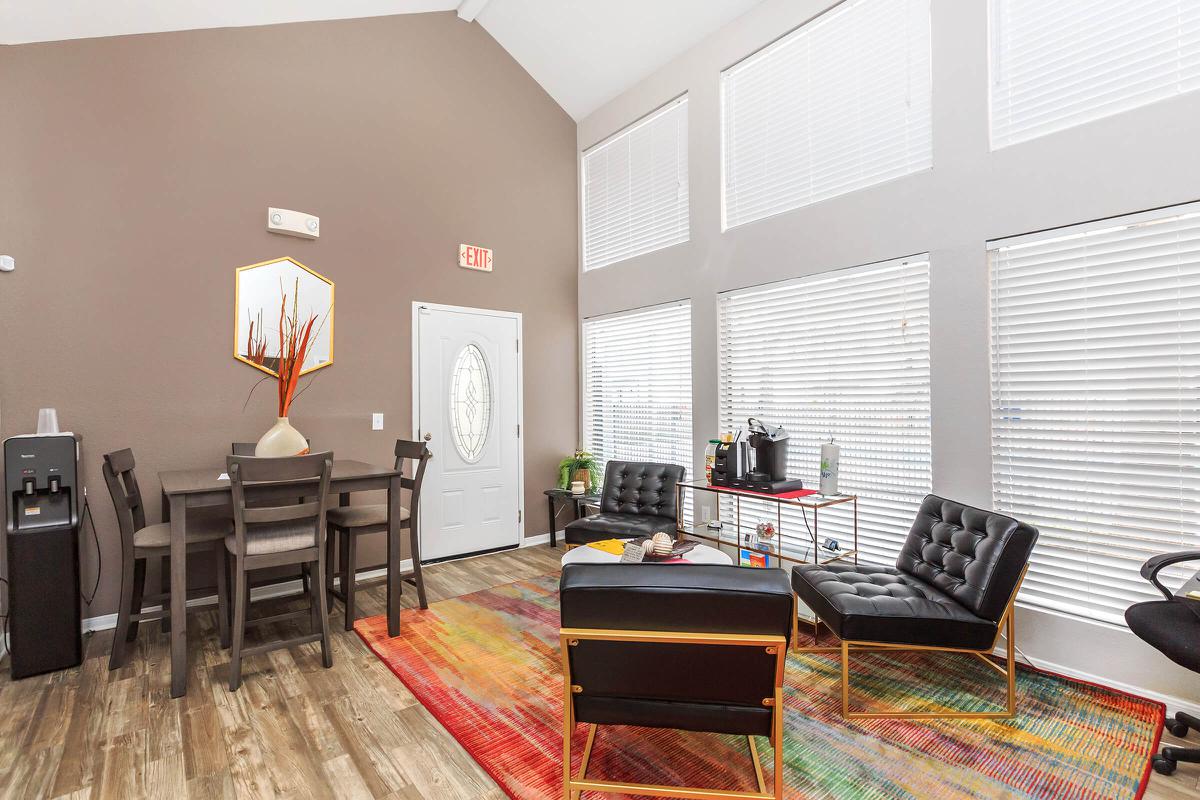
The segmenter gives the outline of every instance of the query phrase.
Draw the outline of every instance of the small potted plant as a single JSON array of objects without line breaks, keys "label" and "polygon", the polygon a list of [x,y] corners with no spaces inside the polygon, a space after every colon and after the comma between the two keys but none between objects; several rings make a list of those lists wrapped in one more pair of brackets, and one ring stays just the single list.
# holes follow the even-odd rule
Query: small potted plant
[{"label": "small potted plant", "polygon": [[559,463],[558,478],[558,489],[570,489],[571,481],[581,481],[588,493],[594,493],[599,487],[599,469],[596,458],[591,453],[579,450],[575,452],[573,456],[565,458]]}]

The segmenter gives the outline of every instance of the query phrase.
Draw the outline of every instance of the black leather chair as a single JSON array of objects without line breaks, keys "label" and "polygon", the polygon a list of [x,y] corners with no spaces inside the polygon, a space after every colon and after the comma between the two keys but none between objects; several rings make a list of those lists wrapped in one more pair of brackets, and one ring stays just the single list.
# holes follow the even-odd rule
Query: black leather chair
[{"label": "black leather chair", "polygon": [[[795,608],[786,573],[777,569],[744,569],[730,566],[567,564],[562,573],[560,585],[565,711],[564,715],[563,796],[569,800],[583,792],[664,795],[666,787],[586,778],[597,725],[628,725],[748,736],[758,790],[741,794],[691,787],[670,787],[676,797],[782,798],[782,690],[787,649]],[[767,790],[753,736],[768,736],[774,749],[773,790]],[[590,725],[578,775],[571,773],[572,737],[577,722]]]},{"label": "black leather chair", "polygon": [[[1195,575],[1175,596],[1158,579],[1159,572],[1168,566],[1189,561],[1200,561],[1200,549],[1160,555],[1147,560],[1141,569],[1141,576],[1152,583],[1163,595],[1165,599],[1134,604],[1125,611],[1125,619],[1133,633],[1179,665],[1195,672],[1200,672],[1200,601],[1186,596],[1188,590],[1200,590],[1200,572]],[[1164,746],[1160,754],[1153,757],[1153,767],[1159,773],[1170,776],[1175,770],[1178,762],[1200,762],[1200,748],[1185,748]],[[1177,712],[1173,720],[1168,721],[1167,726],[1173,735],[1183,737],[1191,730],[1200,730],[1200,719],[1185,712]]]},{"label": "black leather chair", "polygon": [[[814,613],[814,646],[798,649],[809,652],[840,652],[842,657],[842,712],[846,718],[1010,718],[1016,714],[1014,617],[1013,605],[1038,535],[1037,529],[1010,517],[930,495],[925,498],[894,567],[839,563],[799,565],[792,570],[792,585],[798,596]],[[1003,712],[850,712],[850,654],[856,650],[927,650],[971,653],[1002,674],[1007,682],[1007,706]],[[990,658],[1004,628],[1008,658],[1003,668]],[[825,624],[841,641],[837,647],[819,647],[820,622]]]},{"label": "black leather chair", "polygon": [[580,545],[613,538],[635,538],[665,531],[675,535],[677,524],[677,484],[684,479],[685,469],[679,465],[617,461],[609,461],[606,466],[599,513],[568,523],[564,531],[564,541],[569,545]]}]

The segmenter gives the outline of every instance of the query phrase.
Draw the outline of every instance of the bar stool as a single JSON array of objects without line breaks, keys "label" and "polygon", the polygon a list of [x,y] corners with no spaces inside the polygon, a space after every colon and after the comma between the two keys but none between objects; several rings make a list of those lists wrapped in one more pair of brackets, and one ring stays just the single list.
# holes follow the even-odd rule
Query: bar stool
[{"label": "bar stool", "polygon": [[[103,474],[114,504],[121,536],[122,558],[122,576],[118,618],[110,653],[109,670],[116,669],[124,664],[127,643],[135,641],[140,622],[161,619],[165,628],[170,617],[169,584],[165,579],[163,591],[155,595],[145,595],[146,559],[157,558],[164,573],[168,570],[170,547],[170,523],[146,524],[144,506],[135,472],[135,460],[132,450],[124,449],[103,455]],[[222,642],[228,640],[228,591],[225,568],[224,539],[233,526],[228,519],[197,516],[188,519],[186,535],[188,552],[211,551],[216,559],[219,629]],[[161,610],[146,613],[143,609],[147,603],[161,604]]]},{"label": "bar stool", "polygon": [[[270,585],[288,582],[298,577],[301,583],[301,591],[288,597],[303,597],[308,595],[310,591],[308,565],[302,565],[300,574],[285,575],[269,579],[260,585]],[[237,456],[255,456],[257,444],[253,442],[231,442],[231,454]],[[307,444],[311,447],[311,439],[306,439]],[[228,647],[227,642],[222,645]]]},{"label": "bar stool", "polygon": [[[320,641],[324,668],[332,667],[326,595],[324,541],[328,496],[332,467],[332,452],[283,458],[227,457],[227,467],[233,496],[234,532],[224,538],[224,546],[234,561],[233,577],[234,609],[229,689],[234,692],[240,687],[242,659],[246,656],[304,643]],[[290,565],[307,565],[311,575],[310,609],[247,620],[250,588],[249,571]],[[244,648],[246,625],[276,622],[309,613],[313,629],[307,634]]]},{"label": "bar stool", "polygon": [[[387,504],[347,506],[348,496],[342,495],[343,506],[330,508],[327,516],[328,528],[326,561],[332,565],[335,545],[340,544],[340,591],[333,589],[332,574],[326,576],[328,594],[343,601],[345,610],[345,630],[352,631],[356,614],[355,587],[356,540],[359,536],[372,533],[384,532],[388,529]],[[433,456],[424,442],[397,440],[395,447],[395,469],[402,473],[401,484],[411,492],[410,507],[401,509],[401,520],[398,527],[410,530],[410,548],[413,571],[403,574],[402,579],[417,587],[419,605],[423,609],[428,606],[421,568],[419,545],[418,516],[421,487],[427,462]],[[415,462],[414,477],[403,477],[406,459]]]}]

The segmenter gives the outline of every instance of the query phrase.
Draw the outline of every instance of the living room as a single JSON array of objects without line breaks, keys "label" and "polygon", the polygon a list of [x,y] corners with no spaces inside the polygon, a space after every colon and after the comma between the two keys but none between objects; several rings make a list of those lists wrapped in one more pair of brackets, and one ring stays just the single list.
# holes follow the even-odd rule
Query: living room
[{"label": "living room", "polygon": [[260,4],[10,0],[0,8],[0,332],[9,343],[0,380],[6,521],[0,585],[0,795],[7,797],[403,797],[1180,798],[1200,790],[1200,158],[1200,7],[1188,0],[605,0],[367,0]]}]

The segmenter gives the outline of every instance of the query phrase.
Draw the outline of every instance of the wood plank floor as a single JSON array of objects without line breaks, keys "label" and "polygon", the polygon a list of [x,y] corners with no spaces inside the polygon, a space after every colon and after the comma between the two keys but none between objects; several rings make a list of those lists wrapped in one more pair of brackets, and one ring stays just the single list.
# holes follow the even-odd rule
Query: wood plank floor
[{"label": "wood plank floor", "polygon": [[[368,651],[356,634],[343,632],[340,605],[330,620],[334,628],[334,668],[321,669],[318,645],[295,647],[247,659],[241,691],[227,692],[228,654],[217,645],[213,612],[198,612],[189,618],[190,675],[188,696],[171,701],[168,642],[155,623],[143,630],[126,666],[112,673],[106,668],[111,632],[88,636],[85,663],[78,669],[15,682],[8,679],[6,663],[0,671],[0,797],[129,800],[136,798],[390,798],[394,800],[503,800],[504,794],[375,656]],[[540,546],[432,566],[426,571],[430,602],[555,571],[562,551]],[[1172,778],[1153,776],[1148,800],[1177,800],[1200,797],[1200,765],[1183,764]],[[359,593],[361,615],[383,613],[384,588],[380,584]],[[415,592],[406,586],[405,605],[415,605]],[[266,602],[270,614],[289,601]],[[279,635],[281,628],[263,630],[263,636]]]}]

